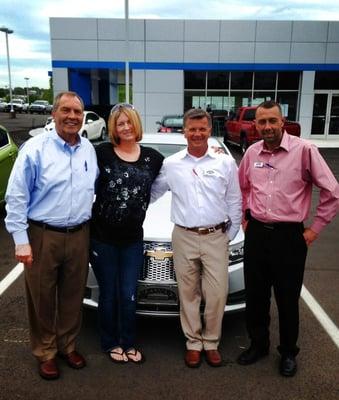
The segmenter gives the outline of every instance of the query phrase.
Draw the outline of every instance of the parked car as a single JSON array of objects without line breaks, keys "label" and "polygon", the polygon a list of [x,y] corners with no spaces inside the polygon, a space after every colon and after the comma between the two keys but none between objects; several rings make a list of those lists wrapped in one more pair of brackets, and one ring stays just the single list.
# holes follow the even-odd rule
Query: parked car
[{"label": "parked car", "polygon": [[156,122],[159,126],[157,131],[160,132],[165,133],[178,132],[182,132],[183,130],[183,115],[165,115],[161,120]]},{"label": "parked car", "polygon": [[[164,196],[149,206],[143,226],[144,230],[144,262],[138,282],[137,299],[137,313],[141,315],[166,316],[179,316],[179,301],[176,277],[173,265],[173,256],[171,238],[173,224],[170,220],[170,212],[171,194],[169,190]],[[225,312],[232,312],[245,310],[243,268],[243,251],[244,235],[241,228],[236,237],[230,244],[229,267],[229,293]],[[166,157],[179,151],[186,147],[187,143],[183,135],[177,134],[167,135],[159,134],[145,134],[141,143],[145,145],[156,149]],[[99,292],[95,276],[90,266],[85,294],[84,305],[97,308]],[[209,145],[219,146],[229,155],[229,150],[214,137],[209,138]]]},{"label": "parked car", "polygon": [[12,103],[7,103],[5,110],[6,112],[10,112],[11,110],[11,104],[13,104],[13,110],[16,112],[20,113],[25,112],[27,113],[28,107],[28,103],[25,103],[25,101],[21,99],[12,99]]},{"label": "parked car", "polygon": [[[238,109],[236,113],[232,113],[232,117],[225,121],[224,143],[228,142],[234,144],[239,145],[243,154],[250,145],[261,139],[260,135],[257,131],[254,123],[256,106],[243,106]],[[299,123],[286,120],[285,119],[283,128],[291,135],[300,136],[300,127]]]},{"label": "parked car", "polygon": [[7,102],[6,102],[3,100],[1,100],[0,103],[0,112],[3,111],[5,111],[6,110]]},{"label": "parked car", "polygon": [[18,148],[17,147],[11,138],[7,130],[2,126],[0,126],[0,205],[3,205],[4,201],[4,198],[6,190],[9,177],[11,171],[18,152]]},{"label": "parked car", "polygon": [[29,113],[34,114],[32,113],[46,114],[50,113],[52,110],[53,106],[49,104],[49,102],[45,100],[37,100],[30,104],[28,108]]},{"label": "parked car", "polygon": [[[91,111],[84,111],[84,117],[82,126],[79,132],[81,136],[88,138],[90,140],[100,139],[103,140],[106,138],[106,124],[104,119],[97,114]],[[28,133],[32,136],[36,136],[38,134],[54,129],[55,124],[52,117],[48,117],[44,128],[37,128],[33,129]]]}]

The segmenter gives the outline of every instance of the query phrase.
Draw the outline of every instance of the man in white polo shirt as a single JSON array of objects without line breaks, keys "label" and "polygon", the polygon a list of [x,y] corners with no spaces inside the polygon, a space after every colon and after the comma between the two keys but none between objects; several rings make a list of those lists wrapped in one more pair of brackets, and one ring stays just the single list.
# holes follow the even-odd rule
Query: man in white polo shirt
[{"label": "man in white polo shirt", "polygon": [[[175,225],[172,238],[175,268],[178,284],[180,303],[180,315],[182,328],[187,340],[185,362],[188,367],[198,367],[201,362],[201,352],[204,350],[207,363],[214,367],[221,366],[222,360],[218,347],[221,335],[222,322],[228,289],[228,244],[237,234],[241,220],[241,197],[236,163],[230,155],[220,154],[208,148],[208,139],[211,135],[212,125],[210,114],[200,109],[191,109],[184,114],[184,132],[188,145],[187,149],[166,158],[159,175],[152,187],[152,200],[154,201],[169,189],[172,191],[171,219]],[[205,300],[205,305],[202,324],[200,313],[201,300]]]}]

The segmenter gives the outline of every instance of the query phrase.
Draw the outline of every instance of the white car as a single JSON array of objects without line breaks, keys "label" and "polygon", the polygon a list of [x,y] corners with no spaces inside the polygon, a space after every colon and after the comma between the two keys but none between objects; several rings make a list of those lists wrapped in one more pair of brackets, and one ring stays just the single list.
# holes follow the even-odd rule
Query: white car
[{"label": "white car", "polygon": [[[164,196],[149,206],[143,226],[144,230],[144,264],[138,281],[137,304],[137,314],[142,315],[165,316],[179,316],[179,302],[176,278],[173,263],[173,255],[171,241],[171,235],[173,228],[173,224],[170,220],[170,212],[171,194],[169,190]],[[245,296],[243,272],[243,253],[244,235],[241,228],[236,237],[230,244],[229,269],[229,293],[225,313],[245,310]],[[166,157],[185,148],[187,143],[182,134],[173,134],[165,135],[160,134],[145,134],[141,143],[145,145],[156,149]],[[99,292],[97,282],[93,271],[90,266],[84,301],[85,306],[97,308]],[[211,137],[208,145],[221,147],[229,155],[229,150],[215,138]]]},{"label": "white car", "polygon": [[[81,136],[88,138],[90,140],[100,139],[103,140],[106,138],[106,123],[104,119],[94,112],[90,111],[84,111],[84,117],[82,126],[79,132]],[[28,133],[32,136],[54,129],[55,124],[53,118],[49,117],[46,122],[45,128],[37,128],[33,129]]]},{"label": "white car", "polygon": [[6,109],[6,107],[8,103],[3,100],[1,100],[0,103],[0,111],[5,111]]}]

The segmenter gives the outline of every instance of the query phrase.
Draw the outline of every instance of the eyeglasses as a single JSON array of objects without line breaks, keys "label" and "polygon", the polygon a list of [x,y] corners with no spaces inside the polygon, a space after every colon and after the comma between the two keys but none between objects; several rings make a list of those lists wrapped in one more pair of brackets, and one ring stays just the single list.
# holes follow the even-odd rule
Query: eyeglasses
[{"label": "eyeglasses", "polygon": [[118,103],[114,105],[111,110],[110,114],[114,113],[115,112],[124,108],[130,109],[134,110],[135,109],[133,105],[128,103]]}]

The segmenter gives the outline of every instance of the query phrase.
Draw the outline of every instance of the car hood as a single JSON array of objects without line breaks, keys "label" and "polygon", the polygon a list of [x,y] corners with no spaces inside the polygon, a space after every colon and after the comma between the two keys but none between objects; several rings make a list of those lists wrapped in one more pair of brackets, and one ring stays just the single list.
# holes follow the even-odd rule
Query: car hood
[{"label": "car hood", "polygon": [[[170,191],[167,191],[163,196],[154,203],[150,204],[146,214],[146,217],[143,225],[144,231],[144,241],[151,241],[170,242],[173,228],[173,224],[170,219],[171,198],[172,196]],[[231,244],[239,243],[244,240],[244,235],[241,227],[239,232]]]},{"label": "car hood", "polygon": [[167,191],[163,196],[154,203],[150,204],[146,214],[146,217],[143,225],[144,231],[144,241],[161,241],[170,242],[173,228],[173,224],[170,219],[170,214],[171,198],[172,196],[170,191]]}]

